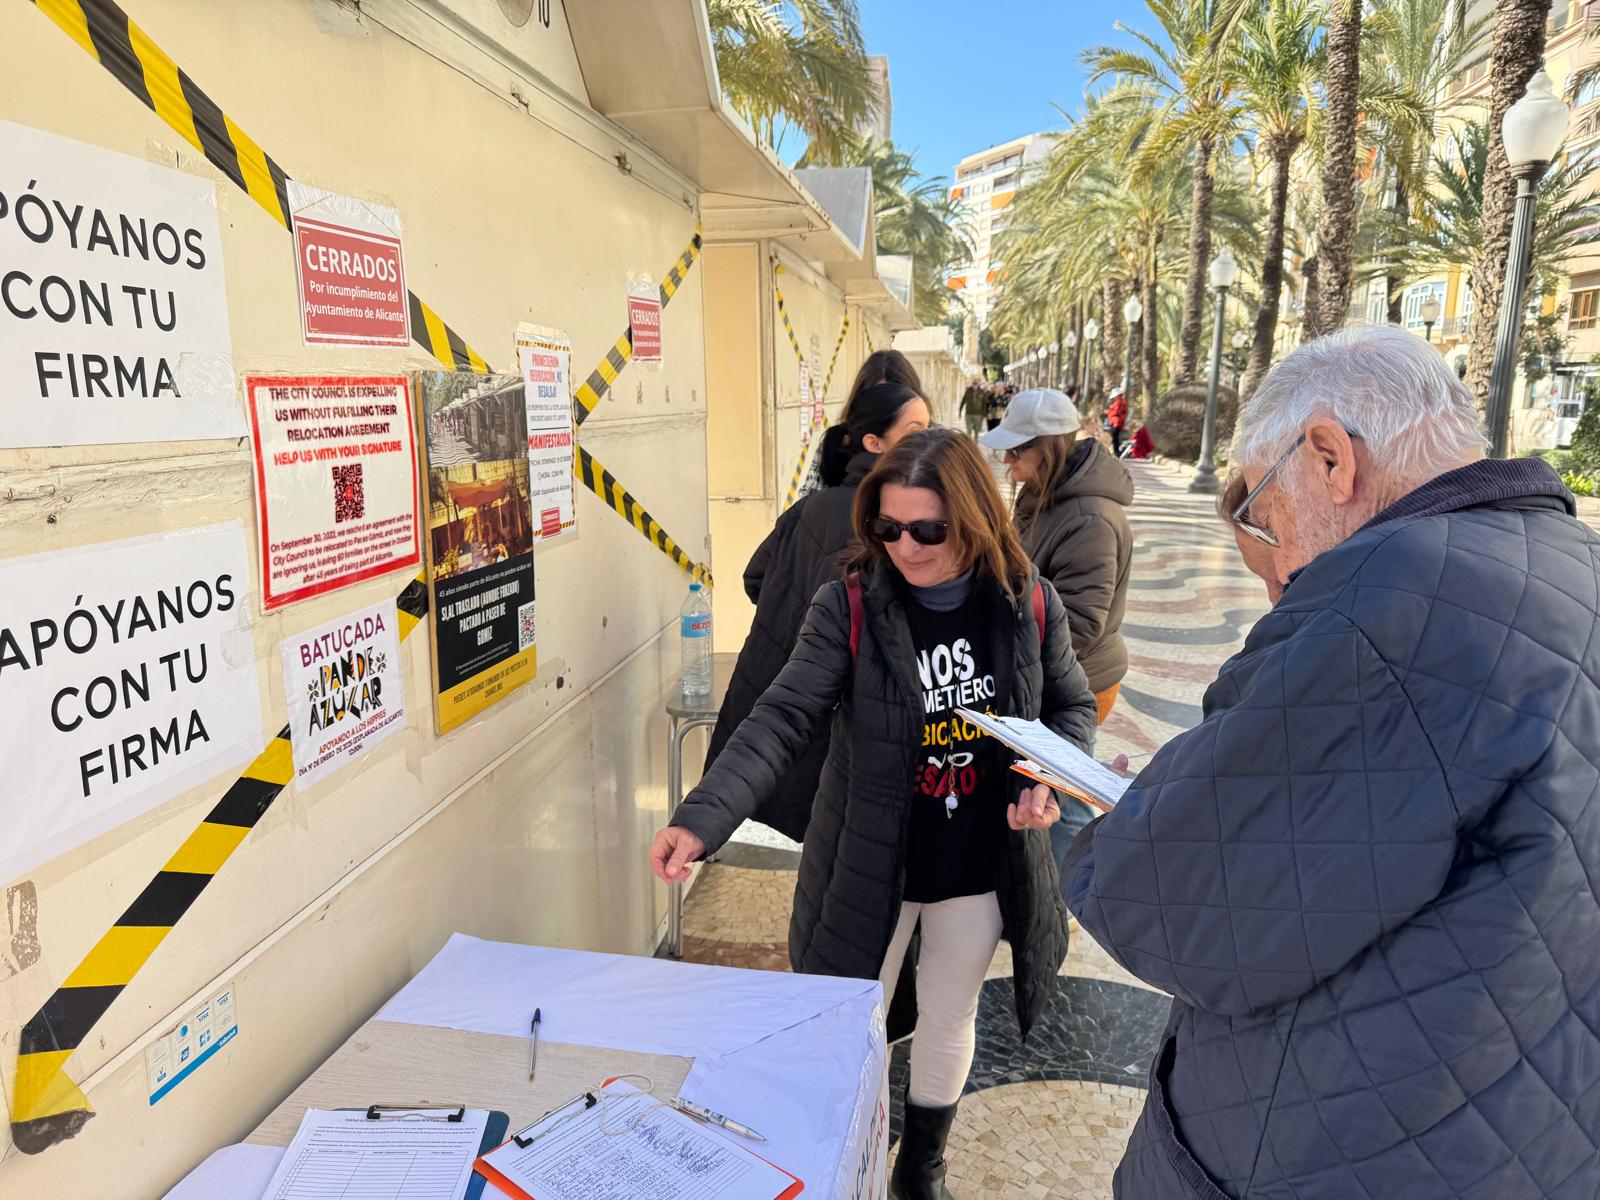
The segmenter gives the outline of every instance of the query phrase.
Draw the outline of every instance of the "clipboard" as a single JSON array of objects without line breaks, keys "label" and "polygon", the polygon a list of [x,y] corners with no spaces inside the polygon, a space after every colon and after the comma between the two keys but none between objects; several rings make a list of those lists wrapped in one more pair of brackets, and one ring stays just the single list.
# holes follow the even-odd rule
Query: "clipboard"
[{"label": "clipboard", "polygon": [[[522,1129],[520,1133],[490,1147],[487,1129],[485,1137],[485,1147],[473,1165],[474,1184],[480,1194],[485,1180],[494,1182],[497,1188],[516,1200],[540,1200],[505,1175],[487,1160],[489,1155],[513,1143],[520,1147],[532,1143],[523,1141],[522,1136],[562,1111],[586,1099],[590,1101],[580,1112],[595,1107],[594,1092],[589,1092],[545,1113]],[[777,1194],[772,1200],[793,1200],[804,1191],[805,1184],[799,1177],[741,1145],[730,1141],[732,1147],[763,1163],[778,1173],[792,1180],[792,1184]],[[619,1077],[613,1077],[604,1081],[596,1091],[604,1089],[617,1081]],[[474,1190],[469,1186],[466,1200],[474,1200]],[[501,1124],[500,1136],[504,1136],[508,1124]]]},{"label": "clipboard", "polygon": [[[477,1157],[463,1200],[480,1200],[488,1182],[476,1169],[476,1163],[485,1155],[504,1142],[510,1123],[508,1113],[493,1109],[487,1111],[487,1118]],[[334,1111],[366,1111],[368,1120],[382,1120],[386,1113],[400,1114],[438,1108],[456,1108],[455,1115],[445,1117],[446,1121],[460,1121],[465,1117],[466,1105],[413,1104],[407,1105],[372,1104],[361,1108],[342,1108]]]}]

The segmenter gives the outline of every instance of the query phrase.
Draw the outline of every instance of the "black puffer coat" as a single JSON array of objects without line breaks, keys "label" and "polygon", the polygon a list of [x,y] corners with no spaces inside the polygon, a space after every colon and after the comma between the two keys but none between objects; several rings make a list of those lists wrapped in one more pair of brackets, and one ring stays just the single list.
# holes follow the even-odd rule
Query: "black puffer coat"
[{"label": "black puffer coat", "polygon": [[[735,731],[775,679],[793,651],[812,597],[822,585],[839,578],[839,558],[854,540],[851,515],[856,489],[878,460],[876,455],[863,452],[850,458],[842,484],[810,494],[784,513],[752,558],[744,576],[745,591],[757,608],[751,631],[739,655],[711,740],[704,768],[709,771]],[[829,734],[825,723],[785,776],[752,815],[792,839],[803,840],[828,750]]]},{"label": "black puffer coat", "polygon": [[1099,693],[1120,682],[1128,671],[1128,654],[1121,630],[1131,566],[1132,535],[1125,509],[1134,499],[1134,488],[1126,467],[1097,441],[1082,442],[1053,485],[1050,502],[1042,512],[1030,513],[1019,507],[1017,524],[1025,549],[1044,577],[1052,581],[1066,608],[1075,652],[1094,692]]},{"label": "black puffer coat", "polygon": [[[893,568],[882,567],[862,573],[863,623],[858,656],[851,662],[849,601],[843,582],[818,591],[792,657],[674,819],[715,851],[788,773],[794,761],[833,713],[833,740],[801,858],[790,936],[790,959],[796,971],[871,979],[881,970],[902,901],[905,871],[902,855],[909,821],[914,771],[922,750],[925,721],[909,626]],[[1042,646],[1032,613],[1032,576],[1019,602],[997,596],[997,609],[1010,618],[992,630],[998,680],[1010,679],[995,709],[1003,714],[1037,719],[1080,746],[1088,744],[1096,718],[1095,700],[1072,653],[1063,607],[1051,588],[1044,588],[1047,633]],[[1018,1019],[1025,1034],[1041,1010],[1067,949],[1066,916],[1048,836],[1044,831],[1008,831],[996,876],[1004,936],[1013,948]],[[1024,781],[1015,775],[1014,800]]]}]

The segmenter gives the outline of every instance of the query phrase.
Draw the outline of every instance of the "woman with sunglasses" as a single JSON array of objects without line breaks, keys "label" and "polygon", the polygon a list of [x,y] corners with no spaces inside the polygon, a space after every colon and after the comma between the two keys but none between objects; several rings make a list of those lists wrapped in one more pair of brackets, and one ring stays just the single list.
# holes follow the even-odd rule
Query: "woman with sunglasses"
[{"label": "woman with sunglasses", "polygon": [[[839,423],[828,430],[818,454],[824,488],[805,496],[785,512],[753,556],[744,574],[745,591],[757,607],[751,631],[742,647],[710,742],[705,766],[708,771],[738,727],[776,677],[795,646],[811,598],[823,584],[840,577],[840,558],[854,539],[850,511],[857,488],[881,455],[907,434],[928,427],[932,413],[911,363],[898,351],[886,350],[871,354],[858,372]],[[825,728],[753,816],[795,841],[803,840],[828,748],[828,733]]]},{"label": "woman with sunglasses", "polygon": [[[1044,578],[1051,580],[1065,607],[1075,654],[1097,698],[1097,722],[1105,722],[1128,668],[1128,653],[1121,631],[1131,567],[1132,535],[1125,510],[1135,496],[1128,470],[1097,439],[1077,437],[1083,418],[1069,397],[1053,389],[1032,389],[1016,396],[1000,426],[979,439],[986,447],[1003,452],[1010,479],[1018,486],[1015,518],[1023,547]],[[1087,806],[1069,797],[1063,806],[1063,820],[1050,831],[1059,864],[1077,834],[1095,815]]]},{"label": "woman with sunglasses", "polygon": [[[1001,936],[1012,945],[1017,1013],[1024,1035],[1039,1015],[1066,951],[1066,923],[1047,831],[1060,815],[1057,797],[1009,770],[1011,755],[960,718],[958,707],[1039,720],[1076,745],[1087,748],[1094,728],[1096,701],[1074,656],[1063,604],[1028,561],[1009,520],[992,474],[974,442],[950,429],[912,434],[884,456],[857,492],[852,520],[860,542],[846,578],[818,591],[794,654],[714,765],[651,846],[651,866],[668,883],[686,880],[690,863],[717,849],[787,776],[796,758],[831,717],[834,737],[803,850],[789,937],[795,971],[879,979],[888,997],[914,988],[916,1020],[904,1134],[890,1194],[907,1198],[946,1198],[944,1149],[972,1060],[979,991]],[[915,973],[900,971],[919,927]]]}]

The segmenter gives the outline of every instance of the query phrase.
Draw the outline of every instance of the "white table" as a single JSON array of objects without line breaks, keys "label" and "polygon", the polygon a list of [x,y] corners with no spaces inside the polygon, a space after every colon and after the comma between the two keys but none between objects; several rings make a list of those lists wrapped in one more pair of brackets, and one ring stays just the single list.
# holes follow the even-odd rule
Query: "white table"
[{"label": "white table", "polygon": [[[427,1101],[506,1110],[516,1130],[577,1090],[619,1073],[640,1072],[654,1079],[658,1096],[676,1093],[748,1123],[768,1137],[762,1155],[804,1179],[808,1197],[877,1200],[886,1194],[888,1095],[881,990],[877,982],[754,971],[491,942],[456,934],[431,962],[254,1131],[246,1142],[217,1151],[169,1194],[167,1200],[258,1200],[308,1105],[324,1108]],[[527,1083],[529,1020],[535,1003],[542,1011],[538,1079]]]}]

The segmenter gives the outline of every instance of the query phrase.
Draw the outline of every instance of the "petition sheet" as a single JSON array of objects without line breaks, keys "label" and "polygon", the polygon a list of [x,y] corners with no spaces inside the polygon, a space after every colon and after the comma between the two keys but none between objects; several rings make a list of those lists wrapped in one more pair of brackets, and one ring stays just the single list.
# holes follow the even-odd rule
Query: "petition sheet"
[{"label": "petition sheet", "polygon": [[358,1195],[364,1200],[462,1200],[486,1127],[488,1112],[470,1109],[459,1123],[443,1119],[451,1110],[416,1110],[416,1115],[392,1115],[380,1120],[367,1120],[366,1110],[336,1111],[309,1109],[261,1200],[337,1200]]}]

